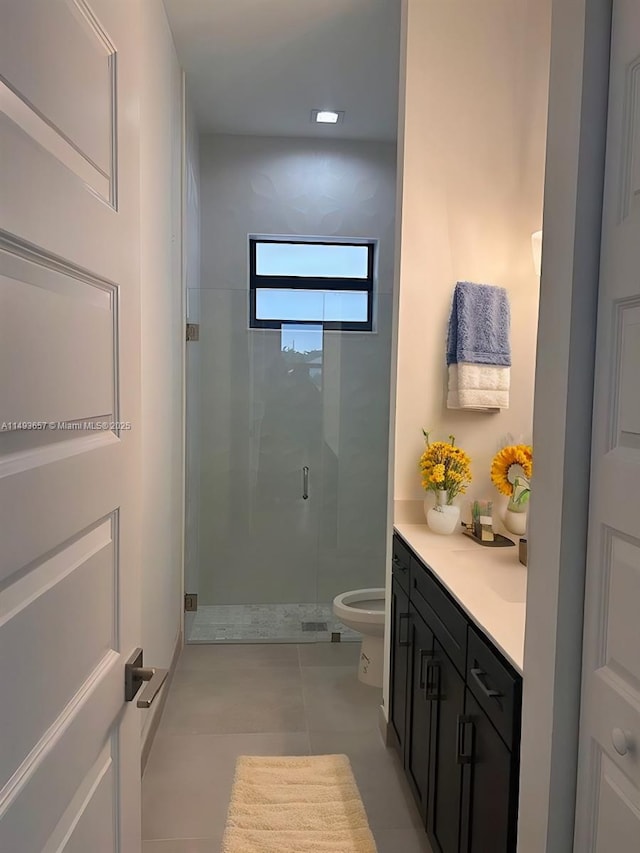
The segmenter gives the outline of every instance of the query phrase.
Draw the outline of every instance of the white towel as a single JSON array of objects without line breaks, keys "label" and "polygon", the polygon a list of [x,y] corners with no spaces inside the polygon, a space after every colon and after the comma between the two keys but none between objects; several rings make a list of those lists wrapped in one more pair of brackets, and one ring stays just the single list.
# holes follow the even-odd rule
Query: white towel
[{"label": "white towel", "polygon": [[453,409],[472,409],[484,411],[494,409],[509,409],[510,367],[495,365],[477,364],[461,362],[457,364],[450,364],[448,370],[449,377],[447,407]]}]

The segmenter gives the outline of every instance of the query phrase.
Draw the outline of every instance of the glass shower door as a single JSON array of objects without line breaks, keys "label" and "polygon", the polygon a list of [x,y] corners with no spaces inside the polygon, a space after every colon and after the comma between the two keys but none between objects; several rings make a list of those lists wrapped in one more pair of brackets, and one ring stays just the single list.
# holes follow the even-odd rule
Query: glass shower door
[{"label": "glass shower door", "polygon": [[188,518],[194,519],[186,534],[197,541],[186,547],[192,558],[188,576],[198,595],[198,611],[186,630],[188,642],[302,641],[315,639],[318,544],[318,507],[322,425],[321,358],[313,349],[323,340],[321,328],[247,329],[246,293],[238,289],[202,289],[189,301],[199,307],[199,341],[189,344],[187,388],[188,406],[187,441]]}]

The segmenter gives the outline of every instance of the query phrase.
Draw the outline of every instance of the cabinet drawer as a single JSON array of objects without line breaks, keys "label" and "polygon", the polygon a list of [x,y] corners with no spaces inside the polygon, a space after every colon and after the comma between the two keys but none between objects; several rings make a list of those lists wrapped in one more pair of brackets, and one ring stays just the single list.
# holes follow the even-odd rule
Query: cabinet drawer
[{"label": "cabinet drawer", "polygon": [[417,610],[431,629],[450,658],[461,674],[465,674],[467,635],[467,619],[461,611],[423,565],[416,558],[411,559],[411,586],[410,597]]},{"label": "cabinet drawer", "polygon": [[467,683],[473,694],[510,749],[519,740],[522,684],[521,679],[502,658],[474,629],[469,627],[467,667]]},{"label": "cabinet drawer", "polygon": [[393,535],[393,549],[392,566],[393,576],[406,593],[409,594],[410,586],[409,578],[410,574],[410,570],[411,552],[397,534]]}]

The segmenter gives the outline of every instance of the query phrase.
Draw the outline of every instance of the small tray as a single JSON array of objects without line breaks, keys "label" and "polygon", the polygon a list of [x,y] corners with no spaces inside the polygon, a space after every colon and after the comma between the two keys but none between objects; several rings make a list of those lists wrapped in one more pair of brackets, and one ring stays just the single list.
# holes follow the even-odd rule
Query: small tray
[{"label": "small tray", "polygon": [[515,547],[515,542],[499,533],[494,533],[494,541],[484,541],[475,536],[471,530],[465,528],[462,533],[467,536],[481,546],[492,547],[508,547],[512,546]]}]

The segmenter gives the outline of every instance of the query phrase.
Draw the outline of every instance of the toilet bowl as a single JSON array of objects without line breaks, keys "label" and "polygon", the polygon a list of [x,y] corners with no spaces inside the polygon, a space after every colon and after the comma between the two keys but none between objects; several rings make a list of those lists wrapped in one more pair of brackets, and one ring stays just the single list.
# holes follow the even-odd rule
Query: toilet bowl
[{"label": "toilet bowl", "polygon": [[368,588],[364,589],[349,591],[336,596],[333,602],[333,612],[337,620],[353,630],[363,634],[359,665],[358,677],[361,682],[371,686],[382,687],[383,681],[383,673],[385,610],[385,588]]}]

